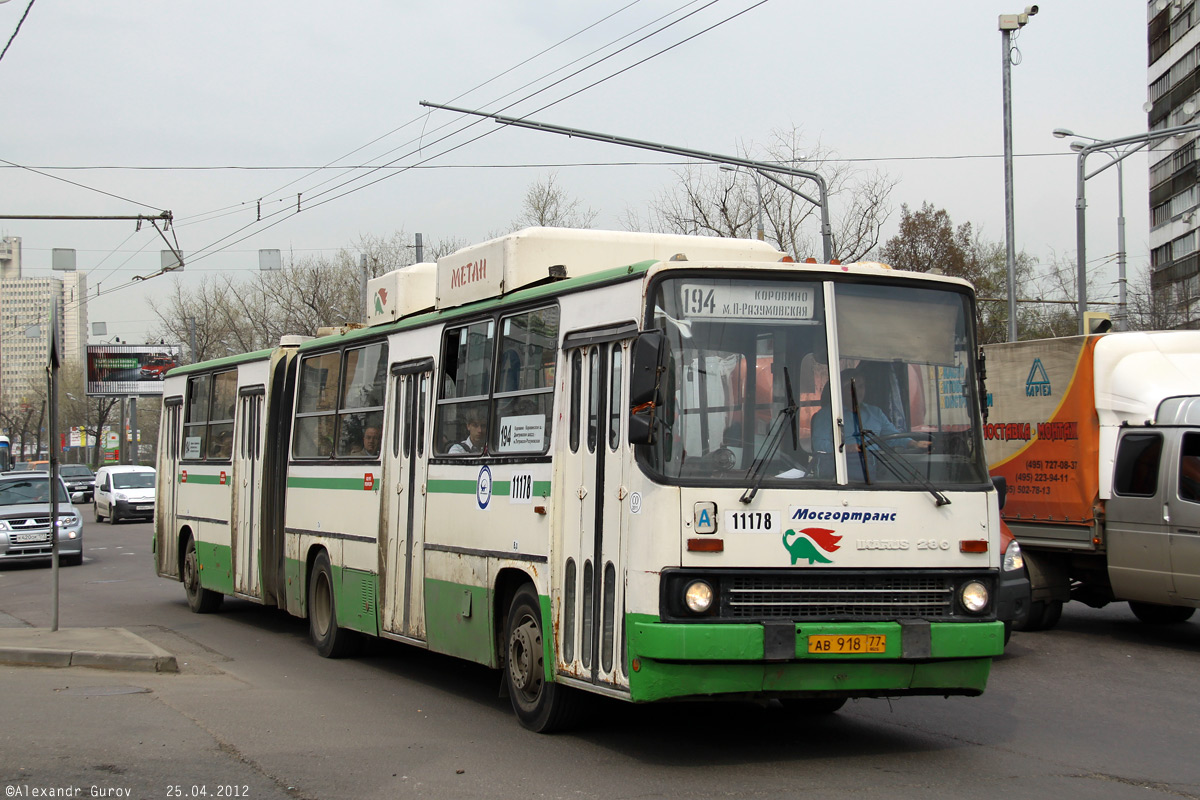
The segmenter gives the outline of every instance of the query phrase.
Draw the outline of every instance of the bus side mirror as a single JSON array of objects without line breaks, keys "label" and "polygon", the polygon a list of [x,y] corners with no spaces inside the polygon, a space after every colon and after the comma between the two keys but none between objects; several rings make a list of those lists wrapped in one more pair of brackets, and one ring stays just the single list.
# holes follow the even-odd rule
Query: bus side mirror
[{"label": "bus side mirror", "polygon": [[997,492],[999,507],[1002,511],[1005,505],[1007,490],[1007,484],[1006,477],[1002,476],[992,476],[992,482]]},{"label": "bus side mirror", "polygon": [[628,430],[629,444],[650,444],[654,443],[656,410],[663,403],[662,376],[666,369],[668,347],[664,335],[657,331],[646,331],[639,335],[632,345],[630,384],[630,412]]}]

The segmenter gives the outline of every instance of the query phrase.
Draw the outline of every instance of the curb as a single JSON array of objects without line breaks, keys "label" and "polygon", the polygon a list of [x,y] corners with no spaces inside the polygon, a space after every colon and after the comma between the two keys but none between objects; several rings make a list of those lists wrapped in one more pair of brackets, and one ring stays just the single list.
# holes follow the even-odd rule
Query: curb
[{"label": "curb", "polygon": [[[14,666],[81,667],[162,673],[178,673],[178,666],[175,656],[126,630],[117,628],[99,628],[95,629],[75,629],[55,633],[34,629],[0,631],[0,664]],[[46,646],[55,638],[61,638],[60,646]]]}]

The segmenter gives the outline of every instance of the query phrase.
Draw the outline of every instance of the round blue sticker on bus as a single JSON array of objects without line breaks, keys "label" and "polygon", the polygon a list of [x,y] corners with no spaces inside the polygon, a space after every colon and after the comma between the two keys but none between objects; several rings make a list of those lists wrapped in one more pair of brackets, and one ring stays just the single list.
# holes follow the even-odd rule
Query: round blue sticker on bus
[{"label": "round blue sticker on bus", "polygon": [[478,505],[481,510],[486,509],[490,501],[492,493],[492,474],[488,465],[483,465],[478,473],[476,496]]}]

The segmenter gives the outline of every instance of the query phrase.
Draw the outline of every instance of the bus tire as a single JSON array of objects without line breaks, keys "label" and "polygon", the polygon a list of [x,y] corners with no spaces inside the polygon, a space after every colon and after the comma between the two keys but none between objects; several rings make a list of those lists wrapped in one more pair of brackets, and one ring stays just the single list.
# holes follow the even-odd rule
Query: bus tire
[{"label": "bus tire", "polygon": [[200,572],[194,539],[189,537],[186,543],[181,576],[190,609],[195,613],[212,613],[218,611],[224,599],[224,594],[203,588],[200,583]]},{"label": "bus tire", "polygon": [[1169,606],[1133,601],[1129,601],[1130,609],[1141,622],[1153,625],[1162,625],[1179,624],[1187,621],[1193,616],[1195,609],[1190,607],[1178,606]]},{"label": "bus tire", "polygon": [[504,640],[505,645],[504,660],[505,681],[514,712],[523,726],[535,732],[548,733],[566,728],[577,718],[580,699],[572,688],[546,680],[545,652],[541,606],[534,587],[527,583],[516,592],[509,610]]},{"label": "bus tire", "polygon": [[308,584],[308,616],[310,637],[319,655],[325,658],[342,658],[353,655],[357,651],[360,640],[356,632],[338,626],[335,593],[333,587],[332,569],[326,551],[321,551],[315,559]]},{"label": "bus tire", "polygon": [[828,716],[837,712],[847,703],[847,698],[783,698],[779,701],[787,713],[805,716]]}]

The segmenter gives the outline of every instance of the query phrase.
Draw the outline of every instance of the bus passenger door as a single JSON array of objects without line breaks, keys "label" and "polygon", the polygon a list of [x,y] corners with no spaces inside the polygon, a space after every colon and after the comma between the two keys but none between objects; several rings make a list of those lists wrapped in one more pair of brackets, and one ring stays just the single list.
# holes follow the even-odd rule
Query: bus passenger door
[{"label": "bus passenger door", "polygon": [[259,549],[260,534],[258,522],[261,503],[260,481],[263,429],[263,409],[264,393],[256,386],[257,391],[242,394],[239,401],[234,443],[233,527],[235,592],[252,597],[261,597]]},{"label": "bus passenger door", "polygon": [[161,489],[156,491],[156,535],[158,540],[159,554],[158,568],[160,572],[173,575],[179,575],[178,530],[176,517],[179,473],[178,465],[181,429],[182,397],[167,398],[164,404],[161,427],[166,441],[160,441],[160,468],[158,480]]},{"label": "bus passenger door", "polygon": [[563,512],[561,563],[556,565],[562,589],[557,607],[562,615],[558,626],[560,666],[567,674],[601,685],[627,686],[623,621],[625,574],[623,543],[623,511],[626,499],[624,467],[629,448],[622,426],[626,379],[626,342],[616,341],[567,351],[567,435],[563,437],[560,501]]},{"label": "bus passenger door", "polygon": [[390,437],[384,446],[394,468],[385,472],[389,485],[385,486],[389,529],[387,538],[386,597],[383,612],[384,630],[414,639],[425,640],[423,609],[423,558],[426,474],[427,470],[427,418],[431,380],[432,358],[398,365],[401,374],[395,376],[392,396]]}]

